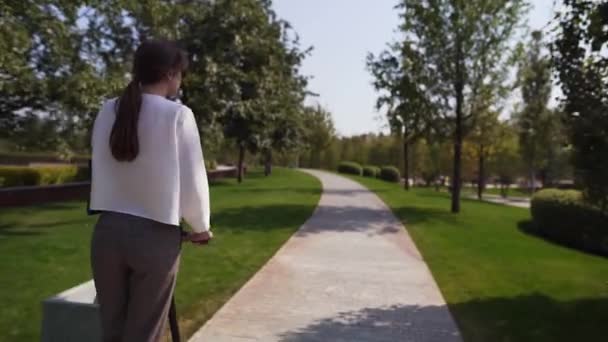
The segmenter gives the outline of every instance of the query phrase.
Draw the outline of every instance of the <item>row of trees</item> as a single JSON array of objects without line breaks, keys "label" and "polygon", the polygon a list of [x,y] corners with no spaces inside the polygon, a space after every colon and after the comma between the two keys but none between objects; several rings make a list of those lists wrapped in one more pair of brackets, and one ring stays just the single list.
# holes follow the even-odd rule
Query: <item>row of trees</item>
[{"label": "row of trees", "polygon": [[272,8],[271,0],[144,0],[67,1],[53,0],[23,0],[0,4],[0,114],[0,137],[15,142],[20,149],[41,150],[66,150],[84,152],[88,149],[88,136],[92,121],[103,98],[118,94],[127,81],[132,54],[140,41],[150,38],[164,38],[178,41],[191,57],[191,66],[183,87],[182,101],[192,108],[197,118],[208,158],[216,158],[230,144],[237,150],[238,164],[242,165],[247,152],[264,155],[269,173],[273,151],[283,152],[301,147],[309,131],[304,123],[319,110],[304,107],[307,79],[300,73],[300,64],[311,49],[302,49],[295,33],[289,23],[277,17]]},{"label": "row of trees", "polygon": [[[335,169],[340,161],[353,161],[363,165],[394,165],[409,175],[410,181],[424,186],[439,185],[449,186],[449,178],[453,171],[453,152],[450,139],[438,137],[421,137],[408,146],[408,168],[405,172],[404,148],[401,137],[394,135],[370,134],[348,137],[333,136],[324,145],[320,144],[313,149],[304,150],[300,157],[300,165],[304,167]],[[476,185],[479,193],[480,173],[483,174],[483,184],[490,181],[494,184],[507,188],[513,185],[524,187],[529,184],[522,181],[529,176],[529,165],[525,162],[524,155],[525,148],[521,147],[519,123],[515,120],[501,121],[496,118],[491,129],[493,136],[489,138],[479,135],[481,131],[474,131],[463,140],[462,159],[462,181]],[[556,185],[559,181],[571,178],[570,151],[568,146],[560,147],[539,144],[539,153],[535,163],[543,184]],[[325,136],[329,136],[330,131],[326,131]],[[550,139],[558,139],[553,135]]]},{"label": "row of trees", "polygon": [[[530,5],[524,0],[401,0],[397,8],[400,12],[400,40],[389,44],[388,49],[377,55],[369,54],[367,64],[379,94],[376,108],[385,110],[392,133],[401,139],[405,179],[410,178],[410,153],[412,145],[422,140],[423,145],[449,144],[453,148],[451,169],[452,211],[459,212],[461,182],[471,173],[464,161],[474,159],[479,197],[488,177],[488,162],[505,165],[521,165],[511,155],[514,147],[526,170],[529,188],[534,191],[539,175],[545,186],[566,175],[572,165],[590,200],[604,208],[608,206],[606,180],[608,164],[605,153],[606,141],[606,74],[608,63],[602,51],[605,46],[608,5],[592,1],[565,1],[563,10],[555,23],[556,38],[552,44],[544,43],[541,31],[534,32],[524,41],[526,29],[523,19]],[[564,94],[563,104],[556,109],[549,109],[553,70],[558,72]],[[506,179],[515,174],[498,167],[492,174]],[[514,93],[522,96],[515,103],[511,100]],[[510,121],[501,120],[502,114],[510,114]],[[574,164],[568,163],[572,156]]]}]

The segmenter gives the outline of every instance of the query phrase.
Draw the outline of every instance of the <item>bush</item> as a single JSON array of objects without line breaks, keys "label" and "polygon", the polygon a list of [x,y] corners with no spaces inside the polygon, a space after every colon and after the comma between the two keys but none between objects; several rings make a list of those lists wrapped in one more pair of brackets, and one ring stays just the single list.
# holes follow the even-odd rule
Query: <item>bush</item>
[{"label": "bush", "polygon": [[362,167],[358,163],[350,162],[341,162],[338,167],[338,172],[348,174],[352,174],[361,176],[362,174]]},{"label": "bush", "polygon": [[363,176],[375,178],[379,176],[380,172],[380,168],[375,166],[368,166],[370,165],[363,167]]},{"label": "bush", "polygon": [[210,171],[212,170],[216,170],[217,168],[217,162],[214,160],[205,160],[205,166],[206,170]]},{"label": "bush", "polygon": [[535,231],[549,239],[579,249],[604,255],[608,255],[608,217],[602,214],[600,210],[585,203],[580,191],[549,189],[537,192],[532,198],[531,209]]},{"label": "bush", "polygon": [[88,180],[88,168],[83,167],[79,167],[75,165],[68,165],[64,166],[52,166],[30,167],[4,166],[0,166],[0,176],[3,180],[3,184],[0,185],[4,187],[25,186],[47,185],[56,184],[63,184],[72,182]]},{"label": "bush", "polygon": [[39,184],[40,180],[40,175],[34,168],[26,167],[2,166],[4,167],[0,167],[0,175],[4,180],[3,187],[22,186],[35,185]]},{"label": "bush", "polygon": [[379,178],[380,178],[386,181],[393,182],[399,182],[401,178],[399,170],[396,167],[392,166],[385,166],[380,169],[380,173]]},{"label": "bush", "polygon": [[[0,152],[0,164],[13,165],[28,165],[31,163],[53,163],[62,162],[62,159],[58,156],[56,152]],[[74,163],[86,163],[91,157],[90,155],[78,154],[69,159]]]}]

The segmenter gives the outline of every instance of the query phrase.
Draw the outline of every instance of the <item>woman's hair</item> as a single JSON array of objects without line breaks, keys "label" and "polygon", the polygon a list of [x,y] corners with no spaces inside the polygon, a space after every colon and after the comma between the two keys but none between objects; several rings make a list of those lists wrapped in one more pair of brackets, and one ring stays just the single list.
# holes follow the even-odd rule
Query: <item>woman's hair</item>
[{"label": "woman's hair", "polygon": [[116,119],[110,135],[110,146],[114,158],[119,161],[133,161],[139,153],[139,143],[137,131],[139,115],[142,101],[141,85],[153,84],[161,81],[171,72],[185,71],[188,65],[187,54],[172,42],[161,40],[149,40],[143,42],[137,49],[135,53],[132,72],[132,80],[123,91],[117,102]]}]

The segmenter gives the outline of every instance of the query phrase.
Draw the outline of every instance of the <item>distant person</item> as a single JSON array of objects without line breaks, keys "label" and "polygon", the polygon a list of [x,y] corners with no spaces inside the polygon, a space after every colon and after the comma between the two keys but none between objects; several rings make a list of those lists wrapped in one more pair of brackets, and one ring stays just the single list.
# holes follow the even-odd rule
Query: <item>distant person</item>
[{"label": "distant person", "polygon": [[182,234],[179,226],[182,217],[194,230],[186,239],[197,244],[207,244],[211,238],[208,184],[197,124],[190,108],[168,99],[177,96],[188,61],[186,54],[170,41],[146,41],[140,45],[135,53],[131,81],[119,98],[106,101],[95,120],[92,137],[92,183],[90,209],[102,212],[94,230],[91,248],[91,262],[100,310],[104,342],[158,342],[163,335],[179,265]]}]

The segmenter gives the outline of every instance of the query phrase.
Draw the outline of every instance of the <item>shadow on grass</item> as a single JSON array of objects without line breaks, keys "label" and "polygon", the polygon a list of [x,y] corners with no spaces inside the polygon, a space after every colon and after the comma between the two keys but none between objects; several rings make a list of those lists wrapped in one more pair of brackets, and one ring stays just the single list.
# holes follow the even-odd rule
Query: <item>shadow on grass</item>
[{"label": "shadow on grass", "polygon": [[[388,210],[348,206],[344,207],[328,206],[319,206],[313,213],[314,207],[303,205],[271,205],[256,207],[246,207],[235,209],[225,209],[214,213],[214,225],[220,229],[226,228],[236,233],[254,230],[265,231],[283,228],[291,225],[295,222],[306,222],[302,228],[295,234],[299,237],[326,232],[361,232],[366,233],[370,236],[382,234],[392,234],[400,231],[401,225]],[[260,221],[260,217],[265,218]]]},{"label": "shadow on grass", "polygon": [[243,233],[247,231],[268,231],[276,229],[282,229],[288,226],[292,226],[294,222],[303,222],[310,217],[314,209],[314,206],[298,205],[271,205],[267,206],[251,206],[235,208],[222,209],[213,213],[213,224],[220,230],[229,230],[235,233]]},{"label": "shadow on grass", "polygon": [[58,227],[76,225],[82,225],[82,227],[89,227],[94,221],[83,214],[83,218],[62,221],[27,224],[20,224],[16,222],[7,222],[0,224],[0,237],[21,237],[36,236],[46,234],[50,232],[50,229]]},{"label": "shadow on grass", "polygon": [[[28,207],[24,207],[29,208],[37,210],[72,210],[77,209],[83,206],[82,201],[72,201],[74,202],[69,202],[49,203],[36,205]],[[83,208],[83,214],[85,213]]]},{"label": "shadow on grass", "polygon": [[[566,301],[559,301],[539,293],[533,293],[525,295],[507,298],[490,298],[449,305],[463,336],[465,342],[508,341],[563,342],[570,341],[603,341],[608,334],[608,297],[589,298]],[[389,307],[365,308],[360,310],[341,312],[333,316],[318,320],[305,327],[285,332],[281,335],[280,340],[285,342],[332,341],[414,341],[418,342],[431,341],[460,341],[458,333],[451,324],[447,308],[443,306],[394,305]]]},{"label": "shadow on grass", "polygon": [[450,225],[455,225],[458,221],[458,216],[452,213],[447,209],[442,209],[430,207],[403,206],[398,208],[394,208],[393,210],[396,216],[404,219],[404,224],[416,224],[431,221],[440,221]]},{"label": "shadow on grass", "polygon": [[261,193],[266,196],[273,193],[287,193],[310,194],[319,194],[323,191],[319,188],[316,189],[304,186],[299,188],[297,187],[280,187],[270,189],[261,185],[261,186],[253,188],[249,187],[240,187],[236,186],[229,191],[236,193],[241,192],[251,194],[257,194]]},{"label": "shadow on grass", "polygon": [[535,238],[543,240],[550,244],[582,253],[605,258],[608,258],[608,255],[603,254],[598,252],[591,251],[575,245],[561,242],[551,238],[542,233],[536,226],[532,220],[524,220],[519,222],[518,223],[518,229],[525,234],[529,235]]},{"label": "shadow on grass", "polygon": [[450,199],[450,195],[448,192],[444,191],[419,191],[415,193],[415,195],[420,197],[435,198],[442,198],[448,200]]},{"label": "shadow on grass", "polygon": [[19,237],[38,236],[44,234],[44,232],[38,231],[30,231],[10,230],[0,230],[0,238],[5,237]]},{"label": "shadow on grass", "polygon": [[[334,189],[327,189],[304,187],[306,186],[300,187],[295,186],[269,189],[265,187],[261,186],[258,188],[244,188],[240,189],[236,188],[232,191],[238,192],[257,193],[274,193],[278,192],[283,193],[315,194],[331,195],[346,196],[344,197],[354,196],[358,194],[368,194],[371,192],[369,190],[361,189],[362,190]],[[379,190],[374,192],[380,193],[386,192],[386,190]]]},{"label": "shadow on grass", "polygon": [[15,229],[31,229],[29,228],[38,229],[43,229],[50,228],[80,224],[85,225],[95,221],[84,214],[83,213],[83,217],[78,219],[73,219],[61,221],[49,222],[34,223],[28,224],[20,224],[16,222],[9,222],[0,224],[0,232],[4,230]]}]

